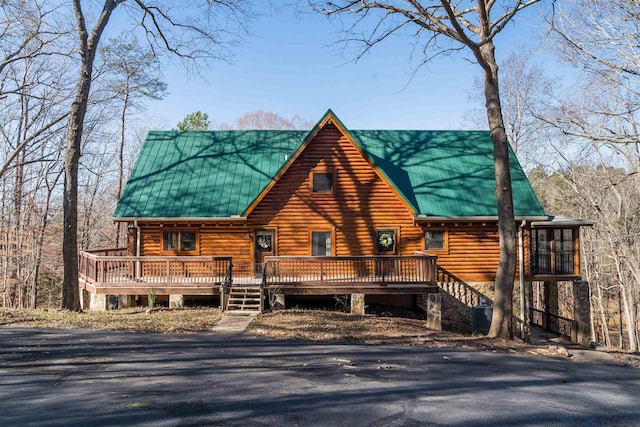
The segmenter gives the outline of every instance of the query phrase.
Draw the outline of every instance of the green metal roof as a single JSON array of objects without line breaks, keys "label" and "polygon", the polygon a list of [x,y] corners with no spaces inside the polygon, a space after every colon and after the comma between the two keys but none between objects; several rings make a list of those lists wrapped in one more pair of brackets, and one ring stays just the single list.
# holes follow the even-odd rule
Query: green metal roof
[{"label": "green metal roof", "polygon": [[252,202],[271,181],[286,161],[301,146],[307,131],[150,131],[147,137],[114,214],[115,218],[223,218],[242,214]]},{"label": "green metal roof", "polygon": [[[148,135],[114,214],[115,218],[228,218],[234,216],[242,216],[304,142],[308,131],[259,130],[255,131],[204,131],[190,132],[168,131],[152,131]],[[497,216],[491,139],[487,131],[432,131],[364,130],[348,132],[373,163],[417,214],[442,217]],[[511,152],[511,163],[515,216],[546,216],[515,156]]]},{"label": "green metal roof", "polygon": [[[481,216],[497,216],[493,154],[493,144],[488,131],[435,131],[367,130],[349,132],[374,163],[419,215],[450,217]],[[510,149],[510,162],[515,216],[546,216],[543,209],[534,192],[516,157]]]}]

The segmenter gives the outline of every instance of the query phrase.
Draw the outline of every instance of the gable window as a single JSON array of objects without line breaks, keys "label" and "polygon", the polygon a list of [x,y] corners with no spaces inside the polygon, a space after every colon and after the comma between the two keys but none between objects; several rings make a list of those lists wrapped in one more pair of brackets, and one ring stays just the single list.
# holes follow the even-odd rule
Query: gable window
[{"label": "gable window", "polygon": [[334,172],[330,171],[326,172],[311,172],[312,190],[313,193],[334,193]]},{"label": "gable window", "polygon": [[446,230],[430,230],[425,232],[424,237],[424,249],[428,251],[443,251],[447,250]]},{"label": "gable window", "polygon": [[178,231],[165,231],[163,234],[163,251],[178,252],[189,252],[196,251],[197,247],[197,232],[193,231],[188,231],[180,230]]},{"label": "gable window", "polygon": [[332,256],[332,231],[311,231],[311,256]]},{"label": "gable window", "polygon": [[376,253],[395,253],[397,241],[396,230],[392,229],[386,230],[376,230]]},{"label": "gable window", "polygon": [[532,270],[533,274],[575,274],[574,255],[574,230],[569,228],[563,229],[546,229],[533,229],[531,238],[532,264]]}]

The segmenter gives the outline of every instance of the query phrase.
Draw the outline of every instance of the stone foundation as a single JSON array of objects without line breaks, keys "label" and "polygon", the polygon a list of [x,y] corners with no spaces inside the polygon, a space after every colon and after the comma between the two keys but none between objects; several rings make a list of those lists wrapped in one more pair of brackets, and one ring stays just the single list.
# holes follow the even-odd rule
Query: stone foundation
[{"label": "stone foundation", "polygon": [[169,308],[183,308],[184,306],[184,296],[179,294],[171,294],[173,295],[169,295]]},{"label": "stone foundation", "polygon": [[429,329],[441,331],[442,329],[442,293],[430,293],[426,295],[426,316],[427,326]]},{"label": "stone foundation", "polygon": [[572,326],[571,337],[572,341],[586,346],[590,345],[591,339],[590,305],[589,288],[589,283],[586,281],[574,281],[572,289],[574,306],[574,321]]},{"label": "stone foundation", "polygon": [[[442,325],[443,329],[455,332],[468,334],[473,332],[473,307],[480,305],[481,299],[485,298],[487,304],[492,305],[495,289],[495,282],[439,282],[438,285],[442,290]],[[521,337],[522,320],[520,317],[520,282],[514,283],[513,296],[513,328],[514,336]],[[529,307],[525,303],[525,322],[527,326],[525,329],[525,339],[528,339],[529,333]],[[529,282],[525,282],[526,289],[525,300],[531,292],[531,287]]]},{"label": "stone foundation", "polygon": [[479,305],[481,298],[486,298],[488,304],[492,304],[495,286],[495,282],[439,282],[438,285],[442,290],[442,328],[449,331],[468,334],[473,332],[473,326],[472,307]]},{"label": "stone foundation", "polygon": [[109,298],[108,295],[100,294],[90,293],[90,297],[89,310],[94,311],[107,311]]},{"label": "stone foundation", "polygon": [[358,315],[365,315],[365,294],[359,293],[355,294],[351,294],[351,304],[350,313]]}]

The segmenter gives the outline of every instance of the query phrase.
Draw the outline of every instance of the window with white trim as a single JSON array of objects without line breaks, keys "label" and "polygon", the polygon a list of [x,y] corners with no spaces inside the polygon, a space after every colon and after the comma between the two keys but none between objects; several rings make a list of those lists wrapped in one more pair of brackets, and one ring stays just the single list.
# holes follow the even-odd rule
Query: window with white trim
[{"label": "window with white trim", "polygon": [[331,231],[311,231],[311,256],[332,256],[332,235]]}]

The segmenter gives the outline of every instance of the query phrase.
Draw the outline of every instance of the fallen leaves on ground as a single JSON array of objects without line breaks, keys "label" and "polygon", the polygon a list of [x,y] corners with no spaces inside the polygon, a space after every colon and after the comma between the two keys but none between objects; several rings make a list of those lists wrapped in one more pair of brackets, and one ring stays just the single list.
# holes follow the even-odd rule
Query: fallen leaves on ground
[{"label": "fallen leaves on ground", "polygon": [[101,312],[78,312],[61,310],[0,309],[0,325],[33,327],[40,328],[80,328],[161,333],[182,333],[186,334],[210,331],[223,315],[219,308],[190,308],[178,309],[158,308],[150,309],[139,307],[138,308],[124,309]]},{"label": "fallen leaves on ground", "polygon": [[254,320],[247,330],[249,333],[281,339],[296,339],[316,341],[363,343],[364,344],[419,345],[442,348],[455,348],[485,351],[527,353],[536,347],[522,342],[500,339],[489,339],[483,336],[468,336],[449,332],[429,330],[426,325],[426,321],[418,319],[394,317],[383,317],[372,315],[354,315],[338,312],[311,310],[290,309],[260,316]]}]

